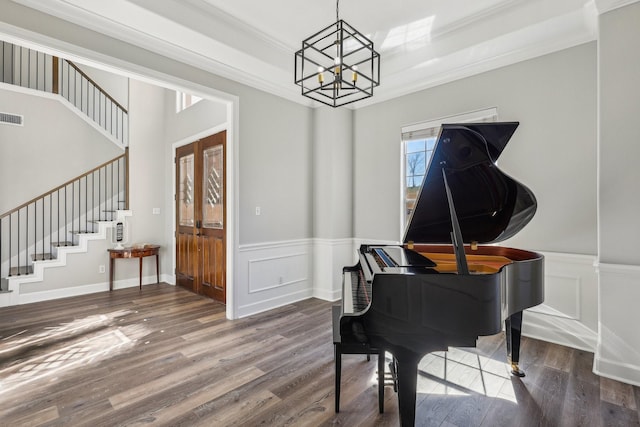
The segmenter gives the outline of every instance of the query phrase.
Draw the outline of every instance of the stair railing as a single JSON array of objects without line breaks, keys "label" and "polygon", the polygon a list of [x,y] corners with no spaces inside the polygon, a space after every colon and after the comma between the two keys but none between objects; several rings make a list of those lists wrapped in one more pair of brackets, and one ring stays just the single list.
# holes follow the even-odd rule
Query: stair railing
[{"label": "stair railing", "polygon": [[60,95],[68,101],[122,145],[126,147],[129,143],[128,130],[129,126],[128,117],[128,111],[75,64],[70,61],[50,55],[28,48],[2,41],[0,48],[0,82]]},{"label": "stair railing", "polygon": [[97,221],[111,221],[115,219],[115,210],[128,209],[129,192],[128,187],[128,148],[125,153],[5,213],[0,216],[0,278],[31,273],[31,261],[50,259],[54,247],[73,245],[74,234],[95,231],[94,226]]},{"label": "stair railing", "polygon": [[125,146],[128,145],[128,111],[106,92],[74,63],[61,58],[59,68],[60,74],[60,94],[108,133]]}]

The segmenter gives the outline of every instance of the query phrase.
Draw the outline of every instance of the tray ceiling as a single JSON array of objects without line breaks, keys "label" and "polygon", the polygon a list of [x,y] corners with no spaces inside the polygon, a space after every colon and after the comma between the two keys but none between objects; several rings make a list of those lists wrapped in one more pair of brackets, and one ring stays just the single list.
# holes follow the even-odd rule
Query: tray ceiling
[{"label": "tray ceiling", "polygon": [[[359,102],[356,108],[594,40],[599,12],[632,2],[626,0],[505,0],[341,0],[340,17],[373,40],[377,51],[381,54],[381,84],[369,100]],[[326,0],[307,1],[299,0],[92,0],[13,0],[18,3],[110,36],[300,103],[308,103],[293,82],[294,52],[300,48],[302,40],[334,22],[336,18],[336,2]]]}]

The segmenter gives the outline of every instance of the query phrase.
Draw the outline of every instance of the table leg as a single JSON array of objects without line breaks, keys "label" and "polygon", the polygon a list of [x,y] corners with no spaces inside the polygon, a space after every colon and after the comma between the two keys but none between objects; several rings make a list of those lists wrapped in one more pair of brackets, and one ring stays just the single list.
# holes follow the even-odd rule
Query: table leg
[{"label": "table leg", "polygon": [[160,254],[156,253],[156,268],[157,282],[159,285],[159,255]]},{"label": "table leg", "polygon": [[114,273],[115,266],[115,262],[114,264],[115,259],[111,257],[110,256],[109,276],[109,290],[112,291],[113,289],[113,284],[115,272]]},{"label": "table leg", "polygon": [[142,263],[143,257],[139,257],[139,288],[141,291],[142,287]]}]

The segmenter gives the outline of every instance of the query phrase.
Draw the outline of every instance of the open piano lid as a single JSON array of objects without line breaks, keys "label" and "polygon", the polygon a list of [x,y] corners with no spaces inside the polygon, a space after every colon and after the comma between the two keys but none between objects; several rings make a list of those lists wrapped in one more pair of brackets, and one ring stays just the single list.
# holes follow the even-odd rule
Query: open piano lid
[{"label": "open piano lid", "polygon": [[518,122],[444,124],[441,129],[411,216],[405,231],[404,242],[427,243],[451,243],[452,224],[443,175],[443,169],[446,174],[462,236],[464,242],[491,243],[505,240],[517,233],[529,222],[535,213],[537,206],[535,197],[529,189],[500,171],[495,163],[518,126]]}]

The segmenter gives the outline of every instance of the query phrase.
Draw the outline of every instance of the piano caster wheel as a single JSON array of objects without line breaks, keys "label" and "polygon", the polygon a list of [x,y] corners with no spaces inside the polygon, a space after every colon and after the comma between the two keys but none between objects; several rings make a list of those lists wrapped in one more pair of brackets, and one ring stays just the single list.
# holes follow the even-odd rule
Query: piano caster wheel
[{"label": "piano caster wheel", "polygon": [[516,377],[525,377],[525,373],[519,369],[519,367],[517,363],[512,363],[511,366],[511,374]]}]

